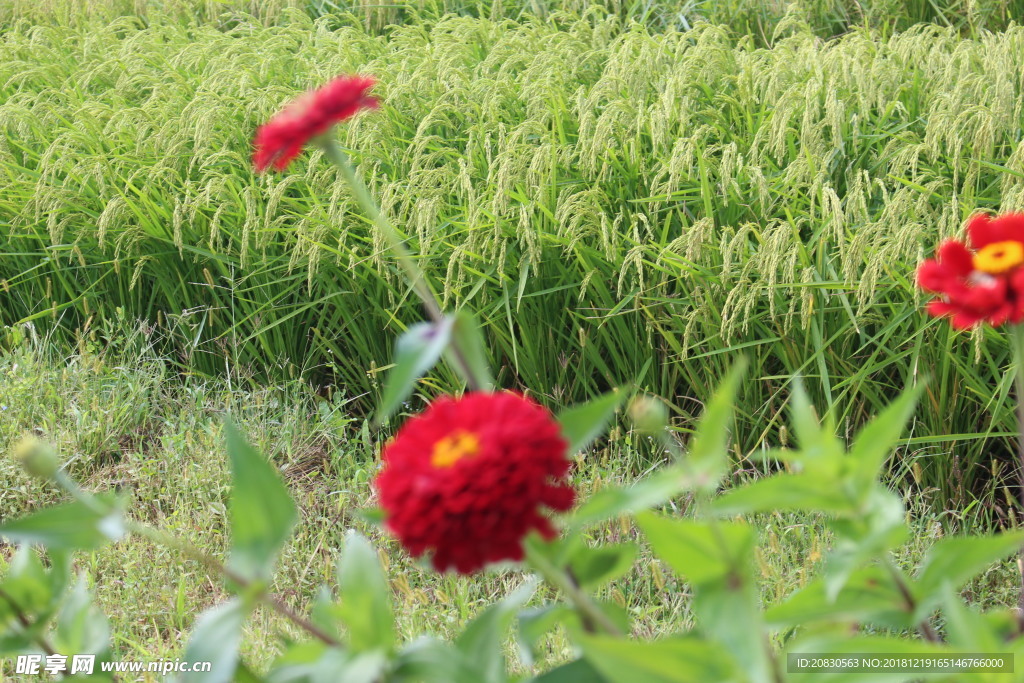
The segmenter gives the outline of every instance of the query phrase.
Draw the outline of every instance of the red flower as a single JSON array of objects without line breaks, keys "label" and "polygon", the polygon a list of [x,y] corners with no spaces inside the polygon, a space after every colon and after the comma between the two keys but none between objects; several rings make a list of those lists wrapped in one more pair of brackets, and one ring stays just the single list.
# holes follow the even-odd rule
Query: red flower
[{"label": "red flower", "polygon": [[337,123],[353,116],[362,108],[373,108],[377,106],[377,100],[366,93],[374,84],[373,78],[357,76],[341,76],[317,90],[309,92],[299,98],[258,129],[255,136],[253,162],[257,171],[262,172],[272,165],[277,170],[283,170],[298,155],[309,140],[327,132]]},{"label": "red flower", "polygon": [[978,215],[970,220],[967,230],[970,246],[956,240],[948,240],[939,247],[936,259],[925,260],[918,269],[918,283],[923,289],[942,295],[928,305],[928,312],[935,317],[951,316],[951,324],[958,329],[965,329],[985,321],[995,328],[1007,322],[1017,324],[1024,320],[1024,214],[1007,214],[993,219],[987,215]]},{"label": "red flower", "polygon": [[518,394],[476,392],[459,398],[443,397],[433,402],[423,413],[408,420],[382,451],[384,466],[374,482],[386,517],[386,525],[415,558],[431,550],[433,567],[442,572],[451,567],[466,575],[492,562],[523,559],[522,539],[533,529],[550,539],[557,534],[549,519],[540,512],[542,506],[563,512],[574,503],[574,491],[566,481],[570,463],[559,425],[545,408]]}]

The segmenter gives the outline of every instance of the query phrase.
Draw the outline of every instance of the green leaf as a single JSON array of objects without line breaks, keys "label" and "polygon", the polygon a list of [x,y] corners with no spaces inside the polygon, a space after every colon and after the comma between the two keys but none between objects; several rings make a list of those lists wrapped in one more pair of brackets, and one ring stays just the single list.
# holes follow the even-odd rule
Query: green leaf
[{"label": "green leaf", "polygon": [[716,514],[727,516],[757,512],[784,510],[823,512],[838,514],[852,514],[857,510],[852,501],[842,495],[837,495],[837,481],[818,473],[801,473],[797,474],[780,474],[764,478],[728,491],[712,503],[711,508]]},{"label": "green leaf", "polygon": [[558,421],[561,425],[563,436],[569,443],[568,454],[577,454],[603,433],[617,409],[625,397],[625,393],[617,390],[613,390],[586,403],[562,411],[558,416]]},{"label": "green leaf", "polygon": [[634,565],[638,552],[637,546],[632,543],[602,545],[595,547],[583,545],[573,554],[569,564],[574,578],[580,587],[586,590],[590,590],[615,579],[626,573]]},{"label": "green leaf", "polygon": [[343,618],[341,606],[335,603],[331,590],[327,586],[321,585],[318,589],[310,608],[310,621],[318,627],[325,633],[336,639],[340,638],[339,623]]},{"label": "green leaf", "polygon": [[673,498],[696,487],[696,482],[691,474],[679,463],[665,468],[628,487],[613,487],[601,490],[589,498],[568,520],[568,526],[573,529],[579,529],[612,518],[645,510],[662,505]]},{"label": "green leaf", "polygon": [[544,636],[566,620],[575,615],[575,611],[567,605],[562,603],[554,603],[537,608],[530,608],[522,610],[518,616],[518,622],[517,643],[519,647],[520,659],[525,667],[534,667],[537,655],[535,649],[536,643]]},{"label": "green leaf", "polygon": [[769,640],[769,633],[764,627],[757,586],[750,573],[741,568],[729,575],[695,586],[692,607],[697,627],[709,639],[721,645],[732,657],[737,666],[745,670],[748,680],[767,683],[771,667],[765,645]]},{"label": "green leaf", "polygon": [[246,441],[231,421],[225,421],[227,449],[231,464],[233,488],[229,505],[229,515],[231,531],[231,552],[227,567],[247,579],[270,580],[276,554],[288,539],[297,517],[295,506],[285,486],[272,465]]},{"label": "green leaf", "polygon": [[790,398],[791,420],[800,449],[798,459],[811,471],[837,472],[844,454],[843,445],[835,436],[821,427],[801,381],[798,376],[793,383],[794,387]]},{"label": "green leaf", "polygon": [[450,316],[445,318],[438,324],[423,322],[412,325],[396,341],[393,366],[387,375],[381,400],[375,420],[378,424],[389,417],[397,408],[413,391],[415,382],[435,365],[449,344],[455,319]]},{"label": "green leaf", "polygon": [[611,683],[604,677],[585,659],[580,659],[560,666],[530,680],[530,683]]},{"label": "green leaf", "polygon": [[926,554],[913,589],[919,601],[918,616],[922,617],[929,612],[940,598],[942,585],[947,583],[956,590],[977,574],[1020,549],[1024,541],[1024,531],[1017,530],[996,535],[947,538],[937,541]]},{"label": "green leaf", "polygon": [[376,507],[358,509],[354,514],[371,526],[379,527],[383,525],[386,518],[386,514],[385,511],[377,507]]},{"label": "green leaf", "polygon": [[384,680],[383,675],[387,669],[388,659],[382,651],[373,651],[354,653],[319,642],[306,642],[291,647],[275,660],[273,667],[266,679],[267,683],[335,683],[339,681],[346,683],[374,683]]},{"label": "green leaf", "polygon": [[882,467],[895,446],[913,412],[924,387],[923,383],[903,392],[900,397],[860,430],[847,454],[854,466],[856,488],[867,491],[879,475]]},{"label": "green leaf", "polygon": [[686,460],[689,469],[702,484],[701,489],[714,491],[722,479],[730,469],[727,451],[729,432],[733,417],[734,404],[739,386],[746,369],[747,362],[744,358],[735,364],[709,401],[702,415],[689,445]]},{"label": "green leaf", "polygon": [[347,683],[378,683],[383,680],[383,675],[388,665],[388,659],[384,652],[378,650],[359,652],[346,652],[339,649],[331,649],[326,661],[321,660],[319,668],[319,682],[328,683],[335,681],[343,681]]},{"label": "green leaf", "polygon": [[106,616],[92,603],[92,597],[88,591],[86,578],[82,576],[68,595],[56,620],[56,630],[54,636],[54,647],[60,652],[101,655],[109,649],[110,629]]},{"label": "green leaf", "polygon": [[945,583],[940,591],[945,619],[946,638],[950,645],[966,652],[976,652],[997,653],[1003,648],[1003,642],[993,625],[981,614],[968,607],[950,584]]},{"label": "green leaf", "polygon": [[374,650],[390,651],[394,645],[394,620],[390,598],[390,588],[380,566],[377,554],[366,539],[353,531],[348,537],[342,550],[338,567],[338,579],[341,599],[340,612],[348,630],[350,647],[355,652]]},{"label": "green leaf", "polygon": [[828,599],[825,578],[814,580],[795,592],[782,603],[768,609],[765,614],[766,622],[778,627],[801,626],[817,622],[858,622],[863,621],[896,628],[906,628],[914,626],[905,610],[903,597],[890,575],[883,567],[874,565],[853,571],[833,601]]},{"label": "green leaf", "polygon": [[395,678],[402,681],[409,680],[418,683],[479,683],[475,673],[465,665],[461,653],[445,642],[433,637],[421,637],[404,647],[395,659]]},{"label": "green leaf", "polygon": [[831,520],[828,524],[836,533],[835,547],[827,557],[824,568],[824,577],[829,601],[833,601],[842,586],[853,571],[883,557],[893,548],[903,543],[909,533],[905,523],[905,509],[900,498],[883,486],[871,480],[865,500],[867,511],[851,518]]},{"label": "green leaf", "polygon": [[651,642],[637,641],[600,636],[580,636],[579,641],[587,661],[603,676],[609,681],[619,682],[668,683],[693,683],[697,681],[734,681],[741,679],[728,653],[715,643],[701,639],[682,637],[668,638]]},{"label": "green leaf", "polygon": [[227,683],[233,680],[239,657],[239,648],[241,643],[243,624],[249,610],[245,602],[238,598],[234,598],[206,611],[198,618],[185,652],[184,659],[188,663],[209,662],[213,665],[209,672],[191,672],[182,674],[182,683]]},{"label": "green leaf", "polygon": [[756,537],[752,528],[744,523],[671,519],[647,513],[637,516],[637,521],[656,555],[668,563],[674,571],[694,587],[692,606],[698,628],[712,640],[722,646],[731,656],[732,661],[744,669],[750,681],[760,681],[768,669],[767,654],[763,646],[767,637],[758,600],[757,588],[752,576],[752,561]]},{"label": "green leaf", "polygon": [[[265,679],[267,683],[317,683],[321,680],[328,680],[321,670],[326,667],[338,669],[344,665],[348,655],[342,650],[331,647],[319,641],[307,641],[291,645],[275,659]],[[240,663],[238,669],[240,670],[244,664]]]},{"label": "green leaf", "polygon": [[48,548],[62,550],[93,550],[110,541],[119,540],[125,533],[122,512],[113,504],[106,510],[96,510],[80,502],[74,502],[49,508],[0,526],[0,535],[13,543],[42,544]]},{"label": "green leaf", "polygon": [[477,680],[481,683],[504,683],[507,679],[505,658],[503,653],[505,640],[512,621],[517,613],[530,599],[537,587],[536,581],[530,579],[502,600],[488,607],[468,625],[455,641],[455,646],[462,655],[467,666],[473,670]]},{"label": "green leaf", "polygon": [[682,519],[670,519],[650,513],[644,513],[637,516],[637,522],[647,538],[655,554],[670,565],[674,571],[691,584],[699,585],[730,577],[745,576],[749,571],[749,565],[755,542],[755,536],[749,525],[743,523],[721,522],[700,522]]},{"label": "green leaf", "polygon": [[[487,391],[493,389],[493,381],[491,377],[489,364],[486,356],[484,340],[478,322],[473,314],[468,309],[461,309],[453,314],[454,321],[451,334],[453,343],[448,350],[449,357],[453,355],[456,345],[461,353],[460,359],[465,362],[470,373],[482,390]],[[462,373],[463,369],[462,364],[458,362],[451,362],[452,366]],[[467,385],[470,378],[466,377]]]},{"label": "green leaf", "polygon": [[15,554],[4,580],[0,585],[4,593],[0,598],[0,624],[17,613],[37,614],[55,606],[62,597],[63,585],[55,585],[50,573],[55,571],[65,573],[69,571],[66,565],[55,567],[49,574],[44,568],[38,554],[34,548],[28,545],[22,545]]}]

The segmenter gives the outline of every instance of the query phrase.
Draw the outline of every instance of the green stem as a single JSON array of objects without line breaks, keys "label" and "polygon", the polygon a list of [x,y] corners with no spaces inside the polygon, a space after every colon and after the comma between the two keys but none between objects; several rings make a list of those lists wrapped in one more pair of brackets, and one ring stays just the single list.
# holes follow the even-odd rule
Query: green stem
[{"label": "green stem", "polygon": [[[195,547],[186,541],[155,528],[129,520],[127,524],[131,532],[146,538],[156,544],[175,550],[192,559],[201,563],[210,572],[221,575],[237,585],[244,591],[253,590],[255,583],[231,570],[215,557]],[[326,645],[342,648],[342,643],[328,634],[263,588],[258,586],[255,591],[257,599],[267,605]]]},{"label": "green stem", "polygon": [[[363,211],[384,236],[416,293],[424,304],[428,314],[435,324],[440,324],[444,320],[444,315],[435,295],[428,284],[423,271],[419,268],[398,232],[380,209],[366,186],[358,177],[347,156],[331,137],[323,136],[317,141],[320,147],[331,162],[338,167]],[[469,391],[482,391],[488,383],[485,379],[477,376],[457,338],[453,338],[450,347],[452,358],[466,380]]]},{"label": "green stem", "polygon": [[[15,599],[0,588],[0,599],[4,600],[9,606],[16,619],[26,633],[30,634],[34,632],[34,625],[27,613],[25,613]],[[52,655],[57,654],[53,647],[42,633],[35,633],[31,637],[47,655]]]},{"label": "green stem", "polygon": [[[125,526],[128,532],[144,537],[156,544],[179,552],[183,555],[200,563],[211,573],[218,574],[234,583],[244,591],[249,590],[254,592],[257,600],[264,603],[325,644],[341,648],[342,643],[293,610],[262,587],[255,586],[254,582],[239,575],[231,570],[215,557],[197,548],[186,541],[160,530],[130,519],[125,519]],[[57,471],[54,476],[55,482],[75,499],[97,513],[105,516],[115,511],[113,507],[82,488],[63,471]]]},{"label": "green stem", "polygon": [[[714,493],[699,487],[694,494],[693,502],[695,519],[705,519],[723,556],[728,559],[729,564],[734,567],[739,567],[744,562],[744,558],[733,556],[732,549],[726,541],[717,517],[711,509]],[[773,681],[780,683],[784,680],[778,656],[771,642],[770,634],[762,628],[761,633],[761,643],[770,668]],[[667,429],[663,428],[659,435],[664,446],[675,458],[685,470],[690,471],[689,462],[679,446]]]},{"label": "green stem", "polygon": [[548,583],[566,595],[584,619],[584,625],[589,624],[614,637],[622,637],[626,635],[600,608],[593,600],[591,596],[580,588],[578,584],[564,571],[557,568],[527,542],[526,547],[526,558],[529,565]]},{"label": "green stem", "polygon": [[[917,609],[917,603],[902,572],[896,564],[891,554],[886,556],[886,566],[893,580],[905,603],[905,608],[908,613],[913,614]],[[926,641],[933,642],[942,642],[926,617],[918,625],[918,629]]]},{"label": "green stem", "polygon": [[[1013,351],[1013,370],[1015,379],[1016,409],[1018,429],[1018,459],[1015,467],[1018,490],[1018,499],[1024,512],[1024,325],[1012,325],[1009,331],[1010,340]],[[1024,618],[1024,546],[1018,553],[1018,568],[1020,579],[1020,589],[1018,599],[1019,614]]]}]

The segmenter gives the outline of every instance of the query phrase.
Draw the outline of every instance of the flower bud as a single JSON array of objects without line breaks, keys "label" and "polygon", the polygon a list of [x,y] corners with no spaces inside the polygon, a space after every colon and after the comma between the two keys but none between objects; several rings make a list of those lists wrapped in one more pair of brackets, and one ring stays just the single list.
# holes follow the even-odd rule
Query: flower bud
[{"label": "flower bud", "polygon": [[46,479],[53,478],[60,466],[59,458],[51,445],[34,436],[28,435],[14,446],[13,453],[15,458],[29,474],[35,477]]},{"label": "flower bud", "polygon": [[639,432],[655,435],[660,434],[665,430],[668,423],[668,411],[662,400],[649,396],[640,396],[633,400],[629,408],[629,415]]}]

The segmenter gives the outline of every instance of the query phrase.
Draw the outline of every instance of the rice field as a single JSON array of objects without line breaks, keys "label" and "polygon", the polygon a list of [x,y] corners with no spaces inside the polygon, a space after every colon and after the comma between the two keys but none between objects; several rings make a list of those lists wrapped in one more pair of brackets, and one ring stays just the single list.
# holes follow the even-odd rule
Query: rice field
[{"label": "rice field", "polygon": [[[526,387],[554,406],[579,401],[611,386],[636,386],[668,399],[683,432],[737,353],[746,353],[754,369],[742,389],[736,456],[787,439],[780,417],[792,374],[803,374],[816,404],[850,433],[914,377],[928,374],[932,382],[893,474],[931,500],[1005,520],[1011,432],[1007,341],[998,333],[958,334],[924,316],[913,275],[916,264],[976,210],[1024,210],[1024,29],[1010,22],[1020,2],[977,2],[943,20],[922,3],[907,3],[891,23],[853,17],[828,25],[825,4],[702,3],[685,25],[623,5],[525,13],[495,4],[446,15],[447,5],[407,6],[404,23],[306,5],[222,3],[110,3],[88,13],[64,3],[15,3],[0,12],[0,320],[13,347],[27,323],[65,347],[125,345],[123,329],[141,319],[144,334],[186,374],[300,378],[355,398],[353,409],[371,410],[397,334],[423,316],[381,241],[319,154],[310,154],[283,175],[255,175],[249,163],[253,129],[296,94],[345,71],[375,74],[383,107],[341,128],[342,143],[422,263],[447,307],[470,304],[483,318],[499,385]],[[459,387],[455,376],[441,370],[420,385],[425,396]],[[707,20],[760,7],[779,11],[730,26]]]}]

